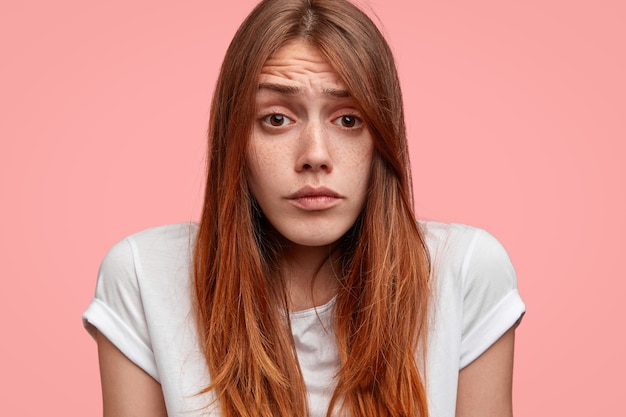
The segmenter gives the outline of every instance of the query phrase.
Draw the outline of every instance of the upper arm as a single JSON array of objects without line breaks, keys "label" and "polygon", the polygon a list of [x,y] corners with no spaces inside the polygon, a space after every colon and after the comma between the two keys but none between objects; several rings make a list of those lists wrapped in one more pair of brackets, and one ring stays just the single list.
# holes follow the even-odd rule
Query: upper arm
[{"label": "upper arm", "polygon": [[98,351],[101,379],[104,417],[114,416],[119,417],[131,416],[136,417],[152,417],[167,416],[161,385],[144,371],[132,362],[101,333],[97,332],[96,338],[98,346]]},{"label": "upper arm", "polygon": [[460,371],[457,396],[456,417],[512,417],[512,381],[513,367],[514,335],[515,327],[512,327],[481,355]]}]

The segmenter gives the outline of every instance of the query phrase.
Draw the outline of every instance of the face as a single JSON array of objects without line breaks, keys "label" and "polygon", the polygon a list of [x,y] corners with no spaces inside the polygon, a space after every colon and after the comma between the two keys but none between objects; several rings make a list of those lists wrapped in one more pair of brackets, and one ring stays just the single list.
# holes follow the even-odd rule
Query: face
[{"label": "face", "polygon": [[356,105],[339,76],[316,48],[302,41],[298,41],[286,45],[267,60],[259,77],[253,133],[248,145],[247,162],[249,169],[249,185],[264,214],[279,233],[294,244],[305,246],[323,246],[337,241],[355,222],[363,207],[366,197],[373,151],[373,139]]}]

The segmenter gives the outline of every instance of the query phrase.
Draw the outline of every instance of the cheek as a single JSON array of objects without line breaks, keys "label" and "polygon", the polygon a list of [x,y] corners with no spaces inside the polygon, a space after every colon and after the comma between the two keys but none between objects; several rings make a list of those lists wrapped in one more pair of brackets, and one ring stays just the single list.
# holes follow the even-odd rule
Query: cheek
[{"label": "cheek", "polygon": [[260,171],[262,166],[261,161],[262,161],[261,157],[258,153],[257,150],[253,144],[253,141],[249,141],[246,158],[247,170],[247,179],[250,190],[254,196],[258,199],[258,194],[261,184],[259,184],[259,180],[263,178],[263,173]]},{"label": "cheek", "polygon": [[367,184],[369,180],[374,152],[373,142],[369,140],[359,146],[355,147],[343,155],[344,161],[346,161],[346,168],[351,176],[352,176],[353,182]]},{"label": "cheek", "polygon": [[251,139],[248,149],[248,153],[246,158],[248,177],[248,183],[251,190],[257,200],[262,200],[264,195],[272,190],[273,186],[277,184],[280,178],[280,164],[284,159],[277,155],[276,151],[270,148],[259,146],[257,142]]},{"label": "cheek", "polygon": [[371,162],[374,152],[374,140],[370,132],[366,129],[364,133],[355,141],[351,143],[350,151],[355,159],[361,162]]}]

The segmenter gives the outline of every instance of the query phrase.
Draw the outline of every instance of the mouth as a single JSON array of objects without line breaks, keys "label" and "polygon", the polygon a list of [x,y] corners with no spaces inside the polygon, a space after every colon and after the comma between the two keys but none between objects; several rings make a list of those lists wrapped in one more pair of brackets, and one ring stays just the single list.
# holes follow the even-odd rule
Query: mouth
[{"label": "mouth", "polygon": [[315,211],[325,210],[334,207],[343,197],[333,190],[325,187],[319,187],[305,186],[288,196],[287,199],[293,203],[297,207],[304,210]]}]

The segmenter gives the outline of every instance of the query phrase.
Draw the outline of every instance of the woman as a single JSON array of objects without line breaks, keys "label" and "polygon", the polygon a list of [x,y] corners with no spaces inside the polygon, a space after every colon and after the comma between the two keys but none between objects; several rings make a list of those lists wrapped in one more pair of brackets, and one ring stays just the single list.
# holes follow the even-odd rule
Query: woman
[{"label": "woman", "polygon": [[488,233],[466,226],[416,222],[412,207],[411,183],[401,95],[391,51],[375,25],[359,9],[342,0],[265,0],[256,7],[240,27],[227,52],[215,90],[210,120],[208,177],[201,224],[174,225],[148,230],[127,238],[112,249],[102,263],[96,294],[83,319],[98,342],[105,415],[236,416],[419,416],[510,415],[514,328],[524,311],[508,255]]}]

